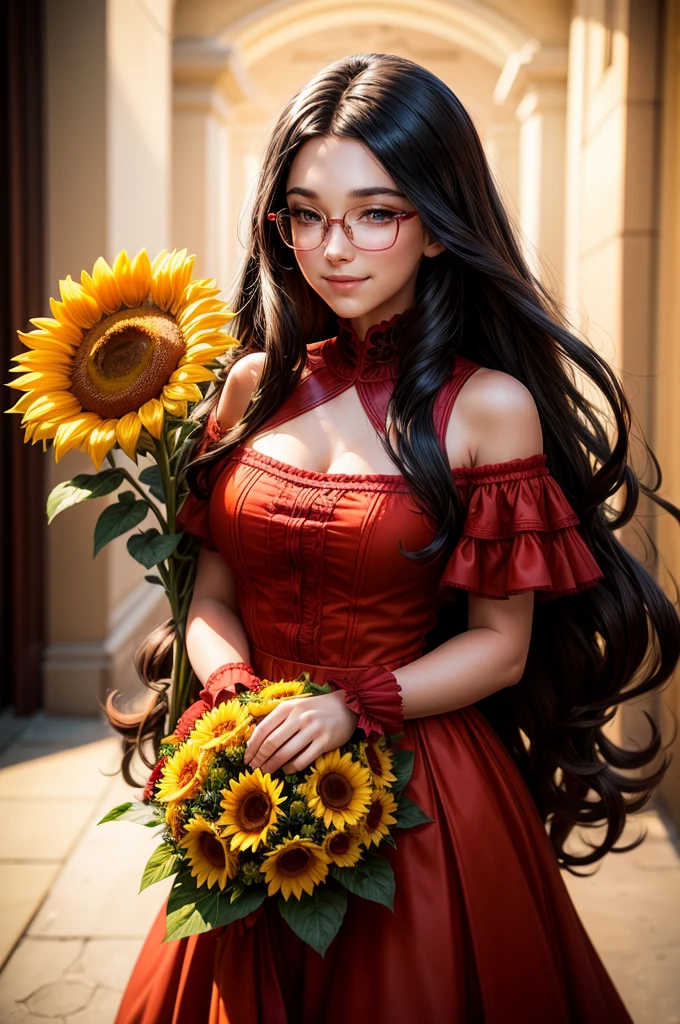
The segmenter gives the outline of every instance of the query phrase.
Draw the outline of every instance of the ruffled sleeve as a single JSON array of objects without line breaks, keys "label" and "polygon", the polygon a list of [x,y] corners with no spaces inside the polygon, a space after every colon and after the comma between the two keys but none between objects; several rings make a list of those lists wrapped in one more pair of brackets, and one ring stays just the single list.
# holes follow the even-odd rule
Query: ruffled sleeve
[{"label": "ruffled sleeve", "polygon": [[[203,500],[189,491],[176,517],[176,523],[179,528],[185,530],[193,536],[200,540],[203,545],[214,551],[218,550],[211,531],[209,519],[209,497]],[[210,444],[220,439],[222,433],[215,415],[211,412],[208,418],[204,432],[198,442],[194,453],[196,456],[203,453]]]},{"label": "ruffled sleeve", "polygon": [[463,496],[467,495],[467,510],[461,538],[449,558],[439,583],[440,595],[451,598],[455,589],[462,589],[485,598],[500,599],[531,590],[541,592],[541,597],[552,598],[572,594],[595,585],[604,576],[578,529],[579,520],[560,487],[547,469],[545,453],[527,458],[455,471],[456,482]]}]

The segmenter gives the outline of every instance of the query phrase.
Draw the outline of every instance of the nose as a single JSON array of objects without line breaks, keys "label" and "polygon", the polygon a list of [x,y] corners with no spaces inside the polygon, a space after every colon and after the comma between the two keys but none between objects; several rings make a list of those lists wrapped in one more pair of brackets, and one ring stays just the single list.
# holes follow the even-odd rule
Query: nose
[{"label": "nose", "polygon": [[353,251],[354,247],[349,239],[342,223],[336,220],[329,224],[323,250],[324,256],[331,261],[344,260],[349,260],[353,259]]}]

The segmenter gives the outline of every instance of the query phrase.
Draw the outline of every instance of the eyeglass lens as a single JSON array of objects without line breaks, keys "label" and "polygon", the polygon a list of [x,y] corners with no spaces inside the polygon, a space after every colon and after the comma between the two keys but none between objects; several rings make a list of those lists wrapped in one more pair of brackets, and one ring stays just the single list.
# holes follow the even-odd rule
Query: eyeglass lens
[{"label": "eyeglass lens", "polygon": [[[376,250],[389,247],[395,243],[399,225],[398,211],[382,208],[362,206],[349,210],[345,215],[345,223],[348,236],[357,248]],[[283,240],[288,245],[298,250],[307,250],[317,248],[323,241],[325,220],[318,211],[305,208],[298,208],[292,211],[279,213],[277,220]]]}]

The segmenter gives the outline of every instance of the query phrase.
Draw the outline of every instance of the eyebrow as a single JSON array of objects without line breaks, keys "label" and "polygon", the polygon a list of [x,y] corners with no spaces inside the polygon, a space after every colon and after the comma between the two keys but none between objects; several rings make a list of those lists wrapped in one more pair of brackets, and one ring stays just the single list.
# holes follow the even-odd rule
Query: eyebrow
[{"label": "eyebrow", "polygon": [[[384,186],[367,186],[367,187],[355,189],[347,193],[350,198],[366,197],[377,195],[389,195],[405,199],[407,198],[401,191]],[[293,187],[286,192],[287,196],[293,194],[298,194],[309,198],[318,199],[318,194],[309,189],[301,187]]]}]

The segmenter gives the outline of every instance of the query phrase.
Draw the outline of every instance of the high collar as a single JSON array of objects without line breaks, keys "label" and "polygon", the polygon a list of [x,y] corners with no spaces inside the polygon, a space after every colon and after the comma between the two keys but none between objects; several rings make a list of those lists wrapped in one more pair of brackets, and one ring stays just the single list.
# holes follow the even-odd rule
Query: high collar
[{"label": "high collar", "polygon": [[333,372],[344,379],[373,381],[392,377],[396,379],[396,370],[401,341],[405,332],[408,315],[413,307],[396,314],[369,327],[363,340],[359,338],[348,318],[338,317],[338,334],[323,345],[323,352],[325,362]]}]

